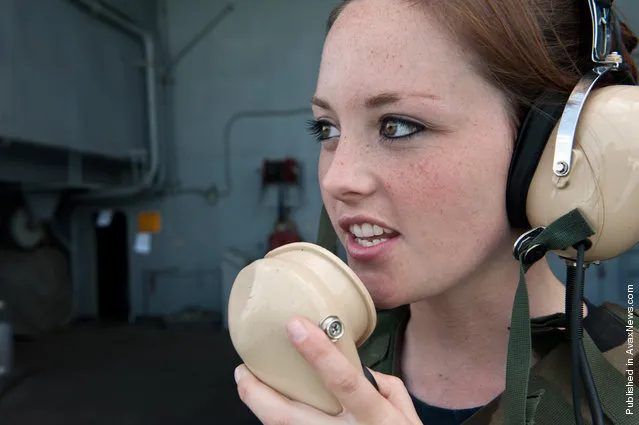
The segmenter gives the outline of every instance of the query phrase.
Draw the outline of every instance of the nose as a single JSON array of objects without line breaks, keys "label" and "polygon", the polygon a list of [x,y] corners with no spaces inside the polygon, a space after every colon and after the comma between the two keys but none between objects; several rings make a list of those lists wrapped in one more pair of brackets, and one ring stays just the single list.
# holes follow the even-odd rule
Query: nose
[{"label": "nose", "polygon": [[320,158],[320,184],[323,191],[331,197],[344,202],[352,202],[370,195],[376,190],[375,166],[368,151],[364,146],[353,141],[342,139],[335,150],[331,152],[322,152]]}]

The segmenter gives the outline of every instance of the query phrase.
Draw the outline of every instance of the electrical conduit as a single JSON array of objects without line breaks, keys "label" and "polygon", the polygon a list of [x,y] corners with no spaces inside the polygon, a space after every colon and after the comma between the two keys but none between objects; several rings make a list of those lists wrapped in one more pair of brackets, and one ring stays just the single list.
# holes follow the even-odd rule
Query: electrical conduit
[{"label": "electrical conduit", "polygon": [[160,161],[157,115],[155,56],[155,43],[150,33],[122,18],[93,0],[69,0],[74,3],[78,3],[87,8],[93,13],[97,14],[129,33],[140,38],[144,46],[145,55],[147,116],[149,139],[149,165],[146,172],[137,184],[127,187],[115,187],[76,196],[75,199],[100,199],[130,197],[140,194],[146,190],[152,188],[154,180],[158,172]]}]

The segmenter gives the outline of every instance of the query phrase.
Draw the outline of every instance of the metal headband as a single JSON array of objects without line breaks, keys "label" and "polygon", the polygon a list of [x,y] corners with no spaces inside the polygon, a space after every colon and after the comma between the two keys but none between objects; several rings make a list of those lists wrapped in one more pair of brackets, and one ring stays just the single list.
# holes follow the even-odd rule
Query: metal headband
[{"label": "metal headband", "polygon": [[610,71],[619,70],[624,58],[616,52],[612,52],[613,27],[611,20],[613,19],[611,7],[614,0],[588,0],[592,19],[592,51],[591,58],[595,66],[591,71],[585,74],[573,90],[564,109],[559,125],[554,155],[553,168],[555,175],[562,177],[567,176],[571,169],[572,151],[579,118],[586,100],[592,89],[601,77]]}]

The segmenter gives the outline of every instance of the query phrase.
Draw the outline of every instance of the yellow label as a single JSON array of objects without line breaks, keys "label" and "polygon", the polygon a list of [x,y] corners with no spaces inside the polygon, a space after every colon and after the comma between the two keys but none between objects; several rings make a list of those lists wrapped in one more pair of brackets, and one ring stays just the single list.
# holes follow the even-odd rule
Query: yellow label
[{"label": "yellow label", "polygon": [[161,214],[158,212],[142,212],[138,214],[138,233],[159,233],[161,230]]}]

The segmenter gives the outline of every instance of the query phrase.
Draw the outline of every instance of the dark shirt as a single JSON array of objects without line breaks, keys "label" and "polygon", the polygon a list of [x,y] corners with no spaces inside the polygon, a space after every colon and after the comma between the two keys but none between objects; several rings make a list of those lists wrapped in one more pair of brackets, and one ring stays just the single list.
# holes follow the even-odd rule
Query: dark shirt
[{"label": "dark shirt", "polygon": [[424,425],[460,425],[477,411],[481,408],[479,407],[475,408],[454,410],[436,407],[427,404],[416,398],[411,393],[411,397],[416,410],[417,414]]}]

